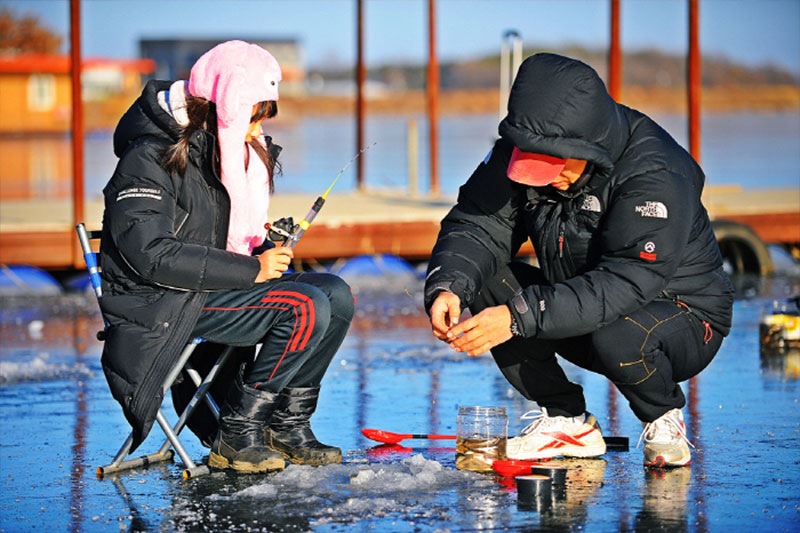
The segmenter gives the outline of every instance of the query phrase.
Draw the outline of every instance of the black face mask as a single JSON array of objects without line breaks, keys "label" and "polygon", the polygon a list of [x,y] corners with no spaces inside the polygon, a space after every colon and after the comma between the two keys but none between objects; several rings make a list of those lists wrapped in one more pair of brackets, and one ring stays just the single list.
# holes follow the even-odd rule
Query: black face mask
[{"label": "black face mask", "polygon": [[567,192],[573,191],[578,192],[584,187],[591,177],[593,173],[594,169],[594,163],[586,161],[587,163],[582,174],[580,178],[573,183],[567,190]]}]

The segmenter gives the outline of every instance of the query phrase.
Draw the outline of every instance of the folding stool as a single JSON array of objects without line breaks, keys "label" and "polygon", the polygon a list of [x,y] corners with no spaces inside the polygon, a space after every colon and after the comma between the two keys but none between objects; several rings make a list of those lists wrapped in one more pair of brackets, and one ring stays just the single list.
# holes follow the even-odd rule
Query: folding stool
[{"label": "folding stool", "polygon": [[[227,346],[204,379],[189,365],[189,359],[196,347],[205,341],[198,337],[189,340],[182,352],[177,363],[169,373],[162,386],[162,393],[164,397],[183,369],[189,375],[197,388],[196,392],[174,426],[170,426],[160,407],[157,413],[156,420],[167,438],[156,453],[126,460],[132,443],[133,433],[130,434],[109,465],[98,467],[97,475],[101,478],[109,474],[114,474],[124,470],[171,460],[174,455],[172,448],[177,452],[184,465],[183,476],[185,480],[209,473],[209,468],[205,465],[196,465],[189,456],[178,436],[202,399],[206,402],[212,414],[219,420],[219,409],[208,390],[233,350],[232,346]],[[97,260],[97,254],[93,251],[90,241],[100,239],[102,231],[88,231],[83,223],[78,223],[76,229],[90,278],[91,285],[99,304],[102,294],[100,270]],[[103,340],[102,332],[98,334],[98,340]]]}]

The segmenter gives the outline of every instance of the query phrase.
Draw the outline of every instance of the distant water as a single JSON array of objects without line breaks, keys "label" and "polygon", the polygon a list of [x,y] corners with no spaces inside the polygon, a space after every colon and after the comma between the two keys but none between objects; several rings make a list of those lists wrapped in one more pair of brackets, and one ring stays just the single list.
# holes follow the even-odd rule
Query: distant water
[{"label": "distant water", "polygon": [[[744,188],[800,188],[800,113],[763,114],[738,113],[704,116],[702,120],[701,164],[711,185],[739,184]],[[355,119],[349,116],[307,117],[296,120],[281,118],[270,124],[268,134],[284,148],[280,158],[284,173],[276,182],[277,192],[318,194],[325,190],[337,174],[355,154]],[[4,162],[0,169],[0,200],[32,198],[68,200],[71,194],[69,137],[0,139]],[[364,155],[366,186],[373,189],[409,190],[408,131],[409,120],[413,119],[418,127],[418,192],[429,192],[430,177],[427,121],[423,115],[415,116],[371,116],[365,122],[365,145],[374,144]],[[440,117],[439,127],[438,170],[440,189],[444,195],[454,195],[485,156],[496,138],[498,120],[495,114]],[[90,201],[102,197],[102,189],[113,172],[117,159],[112,150],[112,133],[104,131],[88,134],[85,141],[85,196]],[[664,113],[653,117],[685,147],[687,143],[687,117]],[[356,185],[356,165],[352,164],[343,174],[336,187],[337,192],[352,190]]]},{"label": "distant water", "polygon": [[[710,184],[739,184],[744,188],[773,188],[800,187],[800,113],[765,114],[737,113],[706,115],[701,120],[701,163]],[[324,191],[339,171],[355,154],[355,120],[348,116],[307,117],[291,122],[278,120],[268,133],[284,148],[280,158],[284,174],[277,182],[278,191],[316,193]],[[453,196],[487,153],[497,135],[498,117],[494,114],[439,117],[439,176],[441,192]],[[389,188],[408,189],[407,133],[409,117],[393,116],[371,116],[365,122],[365,144],[377,143],[364,154],[367,186],[373,188]],[[98,197],[117,160],[112,153],[110,132],[86,137],[86,198]],[[427,120],[422,115],[413,117],[419,130],[419,190],[426,192],[430,181]],[[687,119],[681,115],[663,114],[652,116],[683,146],[688,146]],[[336,186],[338,191],[354,189],[356,180],[355,165],[350,165]]]}]

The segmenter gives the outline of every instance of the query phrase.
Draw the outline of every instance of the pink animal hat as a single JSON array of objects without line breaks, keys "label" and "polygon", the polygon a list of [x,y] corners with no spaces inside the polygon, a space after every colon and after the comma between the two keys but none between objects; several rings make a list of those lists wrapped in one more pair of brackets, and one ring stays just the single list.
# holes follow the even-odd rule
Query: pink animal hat
[{"label": "pink animal hat", "polygon": [[219,126],[230,126],[241,118],[242,114],[246,115],[245,119],[249,123],[252,106],[262,101],[278,100],[278,83],[281,79],[281,70],[278,63],[272,55],[260,46],[235,40],[221,43],[202,55],[192,67],[189,83],[189,89],[192,95],[210,100],[216,104]]},{"label": "pink animal hat", "polygon": [[[210,100],[216,104],[218,132],[221,162],[221,179],[231,198],[231,212],[228,249],[244,253],[247,247],[252,248],[252,244],[244,246],[241,241],[232,243],[230,238],[234,235],[247,235],[248,239],[263,239],[264,229],[261,220],[267,215],[262,202],[268,202],[268,188],[263,184],[248,184],[248,177],[244,169],[245,153],[245,138],[250,121],[253,105],[263,101],[278,100],[278,83],[282,77],[280,66],[273,56],[260,46],[236,40],[219,44],[201,56],[190,70],[189,90],[192,95]],[[265,198],[252,198],[254,191],[266,187]]]}]

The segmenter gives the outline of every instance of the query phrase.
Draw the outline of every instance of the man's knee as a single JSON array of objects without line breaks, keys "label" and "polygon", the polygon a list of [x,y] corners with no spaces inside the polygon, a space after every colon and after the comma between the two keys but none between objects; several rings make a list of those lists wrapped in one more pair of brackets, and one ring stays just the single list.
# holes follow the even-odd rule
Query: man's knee
[{"label": "man's knee", "polygon": [[624,322],[618,322],[596,331],[589,336],[592,346],[594,365],[594,370],[605,375],[614,382],[620,384],[639,384],[650,378],[657,369],[659,352],[656,347],[647,345],[645,336],[626,327]]}]

